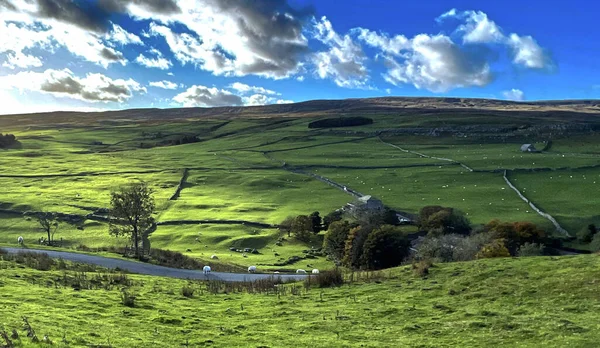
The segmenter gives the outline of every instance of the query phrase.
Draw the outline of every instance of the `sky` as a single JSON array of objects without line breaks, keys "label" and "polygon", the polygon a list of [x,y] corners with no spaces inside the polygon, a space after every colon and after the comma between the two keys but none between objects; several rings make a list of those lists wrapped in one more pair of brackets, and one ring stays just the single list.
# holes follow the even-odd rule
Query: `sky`
[{"label": "sky", "polygon": [[384,96],[425,96],[505,99],[518,101],[572,99],[600,99],[600,41],[595,23],[600,4],[586,0],[555,2],[536,0],[472,1],[311,0],[0,0],[0,114],[7,114],[64,110],[87,111],[141,108],[240,106],[289,103],[317,99],[339,99]]}]

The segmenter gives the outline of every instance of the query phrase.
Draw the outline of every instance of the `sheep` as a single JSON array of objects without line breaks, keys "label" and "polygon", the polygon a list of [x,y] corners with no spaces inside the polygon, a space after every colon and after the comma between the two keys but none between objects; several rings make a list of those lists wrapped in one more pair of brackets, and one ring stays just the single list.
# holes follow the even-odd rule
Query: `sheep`
[{"label": "sheep", "polygon": [[307,273],[306,270],[302,269],[297,269],[296,272],[298,274],[305,274]]},{"label": "sheep", "polygon": [[211,267],[207,265],[208,266],[204,266],[203,269],[204,274],[207,274],[211,272]]},{"label": "sheep", "polygon": [[252,266],[248,267],[248,272],[251,273],[255,273],[257,269],[257,267],[255,266]]},{"label": "sheep", "polygon": [[317,269],[313,269],[312,272],[312,274],[319,274],[319,270]]},{"label": "sheep", "polygon": [[216,255],[212,255],[211,258],[212,259],[218,260],[218,256]]},{"label": "sheep", "polygon": [[21,236],[19,236],[18,239],[18,243],[19,245],[23,245],[24,243],[24,238]]},{"label": "sheep", "polygon": [[274,274],[279,274],[281,272],[277,271],[274,271]]}]

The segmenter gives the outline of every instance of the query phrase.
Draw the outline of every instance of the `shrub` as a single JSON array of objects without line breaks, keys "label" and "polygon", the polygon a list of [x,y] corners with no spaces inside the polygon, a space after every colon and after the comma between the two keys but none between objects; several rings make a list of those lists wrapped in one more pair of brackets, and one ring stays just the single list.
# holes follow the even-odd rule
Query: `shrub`
[{"label": "shrub", "polygon": [[381,269],[393,267],[400,265],[403,260],[408,256],[410,243],[406,237],[399,228],[389,225],[384,225],[368,234],[363,246],[360,262],[361,266],[367,269]]},{"label": "shrub", "polygon": [[192,298],[195,291],[192,287],[186,285],[182,287],[181,292],[182,296],[189,298]]},{"label": "shrub", "polygon": [[505,241],[501,239],[497,239],[483,246],[481,250],[477,253],[476,257],[477,259],[490,258],[507,257],[511,256],[510,252],[505,245]]},{"label": "shrub", "polygon": [[600,251],[600,234],[596,234],[592,239],[591,243],[590,244],[590,249],[592,252],[596,252]]},{"label": "shrub", "polygon": [[596,226],[594,224],[590,224],[577,233],[577,237],[580,242],[585,243],[590,243],[597,232]]},{"label": "shrub", "polygon": [[413,256],[416,260],[430,259],[439,262],[470,261],[475,259],[477,254],[483,246],[491,242],[491,236],[485,233],[469,236],[465,236],[454,234],[442,235],[438,237],[428,236],[421,241],[416,247]]},{"label": "shrub", "polygon": [[412,264],[412,268],[415,275],[421,277],[425,277],[429,274],[429,270],[433,265],[432,261],[430,260],[421,260]]},{"label": "shrub", "polygon": [[315,285],[320,288],[335,287],[343,285],[344,281],[342,272],[339,268],[335,268],[335,269],[322,272],[316,275],[308,277],[305,282],[307,286],[311,285]]},{"label": "shrub", "polygon": [[136,296],[135,296],[131,294],[126,290],[123,290],[121,294],[121,301],[124,306],[133,308],[135,305]]},{"label": "shrub", "polygon": [[517,256],[522,257],[537,256],[541,256],[545,254],[545,247],[543,244],[531,243],[526,243],[522,245],[521,245],[518,250],[517,252]]},{"label": "shrub", "polygon": [[342,220],[342,216],[343,214],[342,210],[336,210],[326,215],[323,219],[323,229],[328,230],[330,225],[334,222]]},{"label": "shrub", "polygon": [[537,227],[535,224],[528,222],[501,222],[498,220],[493,220],[486,225],[486,229],[492,234],[493,238],[504,240],[505,245],[509,251],[511,255],[516,255],[518,247],[525,243],[540,243],[545,236],[545,232]]},{"label": "shrub", "polygon": [[334,259],[337,260],[342,260],[344,256],[344,250],[346,241],[350,232],[350,224],[346,221],[335,221],[329,225],[329,228],[326,233],[324,237],[323,246],[324,251]]}]

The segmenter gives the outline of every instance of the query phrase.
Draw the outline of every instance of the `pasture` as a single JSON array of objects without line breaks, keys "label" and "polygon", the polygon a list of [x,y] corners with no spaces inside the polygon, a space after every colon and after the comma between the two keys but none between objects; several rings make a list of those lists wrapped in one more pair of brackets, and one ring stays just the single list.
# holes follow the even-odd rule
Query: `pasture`
[{"label": "pasture", "polygon": [[[256,346],[282,347],[299,346],[391,347],[408,346],[433,347],[540,347],[592,347],[599,339],[596,320],[600,304],[597,282],[600,276],[600,263],[597,255],[569,257],[504,258],[434,265],[426,278],[416,276],[409,266],[369,274],[336,288],[306,288],[301,284],[284,285],[277,293],[250,293],[246,291],[212,292],[210,283],[133,275],[124,278],[99,269],[83,271],[53,269],[40,271],[0,258],[0,268],[2,272],[0,307],[0,329],[11,335],[13,328],[20,337],[12,341],[19,347],[37,347],[25,333],[22,317],[26,317],[41,341],[45,335],[57,347],[114,346],[118,347],[215,346],[239,347]],[[136,299],[131,308],[123,305],[121,288]]]},{"label": "pasture", "polygon": [[[45,211],[84,215],[109,205],[110,192],[122,185],[140,180],[146,181],[154,191],[158,222],[175,222],[185,220],[241,220],[276,225],[288,216],[321,212],[321,217],[355,199],[340,188],[346,186],[362,194],[373,195],[392,208],[412,213],[427,205],[451,206],[464,211],[473,224],[483,224],[493,219],[534,222],[552,232],[552,225],[534,212],[507,186],[502,177],[503,170],[509,170],[516,186],[539,207],[552,215],[573,234],[591,222],[600,222],[596,210],[600,170],[600,143],[595,135],[526,136],[520,129],[517,137],[501,140],[494,134],[474,137],[385,134],[377,132],[408,127],[466,126],[470,124],[523,127],[531,122],[530,118],[514,115],[509,118],[485,114],[424,114],[420,117],[401,113],[395,116],[381,112],[373,116],[374,125],[337,129],[309,129],[307,124],[317,118],[283,117],[237,119],[139,120],[86,121],[68,125],[47,123],[20,127],[12,123],[2,132],[16,134],[23,148],[0,151],[0,208],[6,212]],[[280,236],[278,229],[258,229],[238,224],[183,224],[179,225],[161,225],[151,237],[152,245],[203,258],[214,254],[224,261],[244,265],[254,262],[268,268],[311,247],[319,247],[319,239],[307,244],[288,239],[279,249],[273,246]],[[79,228],[63,223],[56,236],[70,246],[82,244],[93,247],[126,245],[126,240],[109,237],[106,223],[88,220]],[[22,235],[29,241],[37,240],[41,234],[35,223],[12,214],[2,214],[0,220],[9,229],[0,230],[0,244],[14,244],[17,236]],[[229,247],[258,247],[262,253],[243,260],[240,255],[230,253]],[[542,149],[546,140],[553,140],[552,146],[542,153],[521,153],[521,142],[530,142]],[[189,175],[178,198],[171,200],[186,168]],[[183,136],[196,137],[193,143],[171,145]],[[310,174],[316,174],[340,185],[336,188]],[[324,267],[332,265],[324,258],[310,261]],[[473,168],[472,173],[458,163]],[[426,156],[452,159],[446,161]],[[411,151],[405,152],[389,144]]]}]

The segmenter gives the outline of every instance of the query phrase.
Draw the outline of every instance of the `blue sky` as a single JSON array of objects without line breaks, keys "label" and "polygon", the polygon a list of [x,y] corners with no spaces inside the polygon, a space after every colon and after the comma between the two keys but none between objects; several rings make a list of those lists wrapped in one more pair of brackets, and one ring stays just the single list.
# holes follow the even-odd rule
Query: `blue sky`
[{"label": "blue sky", "polygon": [[381,96],[451,96],[523,100],[600,98],[600,69],[596,63],[600,53],[600,40],[596,40],[595,15],[600,9],[600,4],[578,0],[556,4],[544,1],[434,1],[346,0],[342,3],[336,0],[150,0],[141,3],[133,0],[6,0],[0,2],[0,96],[4,106],[0,113],[13,113],[64,110],[102,110],[141,107],[175,107],[273,104],[318,99],[335,99]]}]

